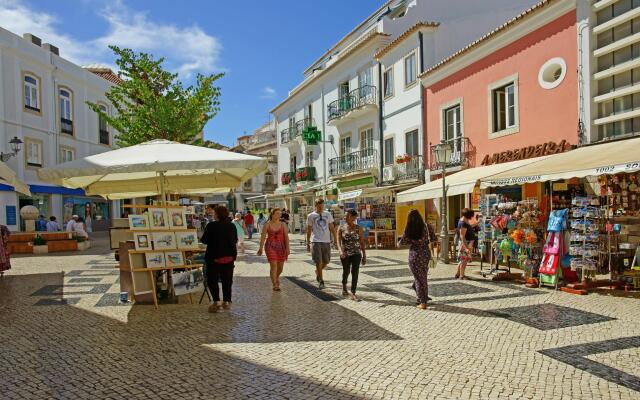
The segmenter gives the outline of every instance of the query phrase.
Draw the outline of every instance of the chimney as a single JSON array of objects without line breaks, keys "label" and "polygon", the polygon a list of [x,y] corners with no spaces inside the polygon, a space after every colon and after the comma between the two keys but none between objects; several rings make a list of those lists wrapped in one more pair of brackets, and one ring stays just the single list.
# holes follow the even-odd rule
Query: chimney
[{"label": "chimney", "polygon": [[49,51],[54,54],[59,56],[59,49],[55,46],[49,43],[44,43],[44,45],[42,46],[44,49]]},{"label": "chimney", "polygon": [[40,47],[42,44],[42,42],[40,38],[30,33],[24,33],[23,36],[23,38]]}]

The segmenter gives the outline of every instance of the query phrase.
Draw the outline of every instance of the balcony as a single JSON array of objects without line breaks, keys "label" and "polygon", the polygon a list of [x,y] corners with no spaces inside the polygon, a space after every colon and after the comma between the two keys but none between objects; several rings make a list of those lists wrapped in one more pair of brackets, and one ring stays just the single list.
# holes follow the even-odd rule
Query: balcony
[{"label": "balcony", "polygon": [[266,183],[266,182],[262,184],[262,192],[273,192],[276,190],[277,186],[276,184],[272,183]]},{"label": "balcony", "polygon": [[296,169],[295,177],[295,181],[297,182],[310,181],[315,181],[316,179],[316,171],[315,167],[311,166],[307,166],[309,167],[305,167]]},{"label": "balcony", "polygon": [[298,124],[294,125],[281,131],[281,144],[288,146],[296,146],[299,144],[297,140],[301,132],[298,128]]},{"label": "balcony", "polygon": [[359,117],[361,115],[377,107],[377,87],[370,85],[366,85],[351,91],[348,95],[342,97],[332,102],[327,106],[328,124],[333,125],[343,120]]},{"label": "balcony", "polygon": [[[453,152],[451,160],[446,167],[448,169],[464,169],[471,166],[473,157],[475,154],[475,148],[470,142],[469,138],[463,137],[445,141],[453,146]],[[430,153],[429,160],[430,164],[429,168],[432,172],[441,170],[441,168],[438,164],[435,155],[435,145],[430,145]]]},{"label": "balcony", "polygon": [[383,170],[383,182],[388,183],[397,183],[422,182],[424,174],[424,161],[422,155],[413,155],[415,156],[401,157],[396,158],[395,163],[392,165],[385,166]]},{"label": "balcony", "polygon": [[68,134],[73,135],[73,124],[72,120],[61,118],[61,132],[64,133]]},{"label": "balcony", "polygon": [[378,168],[378,162],[377,151],[371,148],[353,152],[349,154],[334,158],[329,160],[329,176],[337,176],[361,172],[365,172],[369,170]]}]

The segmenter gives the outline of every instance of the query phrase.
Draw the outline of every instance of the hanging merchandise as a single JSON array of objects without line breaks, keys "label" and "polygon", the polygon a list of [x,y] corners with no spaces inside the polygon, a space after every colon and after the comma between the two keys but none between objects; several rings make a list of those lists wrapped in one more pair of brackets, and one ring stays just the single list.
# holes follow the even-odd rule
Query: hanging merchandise
[{"label": "hanging merchandise", "polygon": [[561,259],[565,252],[564,234],[564,230],[566,226],[566,217],[568,213],[568,208],[561,210],[556,210],[551,212],[547,228],[548,232],[547,239],[543,247],[543,256],[539,268],[539,284],[552,286],[557,289],[561,279],[566,279],[562,265]]}]

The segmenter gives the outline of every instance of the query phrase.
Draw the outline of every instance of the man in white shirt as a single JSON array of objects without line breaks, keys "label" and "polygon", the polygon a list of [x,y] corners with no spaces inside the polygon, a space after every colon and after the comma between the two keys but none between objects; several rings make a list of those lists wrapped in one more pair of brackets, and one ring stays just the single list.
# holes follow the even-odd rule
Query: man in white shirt
[{"label": "man in white shirt", "polygon": [[67,222],[66,227],[66,232],[73,232],[75,223],[78,221],[78,215],[73,215],[71,219]]},{"label": "man in white shirt", "polygon": [[315,211],[309,214],[307,218],[306,239],[307,247],[307,251],[311,252],[313,260],[316,266],[316,274],[320,289],[325,289],[325,284],[323,278],[323,270],[330,261],[331,249],[331,245],[332,237],[335,244],[336,238],[334,220],[330,212],[324,210],[324,199],[317,199],[315,202]]},{"label": "man in white shirt", "polygon": [[56,232],[60,231],[60,227],[57,221],[55,216],[51,216],[49,221],[46,224],[46,230],[49,232]]}]

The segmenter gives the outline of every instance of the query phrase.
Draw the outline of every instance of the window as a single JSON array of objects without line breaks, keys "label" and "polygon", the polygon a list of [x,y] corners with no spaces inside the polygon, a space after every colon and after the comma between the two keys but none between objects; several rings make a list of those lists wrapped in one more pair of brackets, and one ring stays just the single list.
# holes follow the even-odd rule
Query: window
[{"label": "window", "polygon": [[372,67],[368,67],[363,70],[358,74],[358,78],[359,96],[362,97],[367,97],[373,93],[372,80]]},{"label": "window", "polygon": [[394,162],[394,138],[392,137],[384,140],[384,164],[387,165],[392,165]]},{"label": "window", "polygon": [[360,133],[360,149],[362,150],[369,149],[373,149],[374,145],[373,144],[373,128],[366,128],[368,129],[361,130]]},{"label": "window", "polygon": [[43,167],[43,161],[42,142],[33,140],[26,139],[26,150],[25,154],[27,166],[36,167]]},{"label": "window", "polygon": [[71,148],[65,147],[60,147],[59,152],[59,163],[63,163],[73,161],[75,158],[75,150]]},{"label": "window", "polygon": [[349,82],[347,81],[340,83],[338,88],[339,90],[339,98],[342,99],[348,96],[350,90],[349,89]]},{"label": "window", "polygon": [[343,136],[340,139],[340,156],[344,156],[351,153],[351,134],[347,134],[349,135]]},{"label": "window", "polygon": [[384,90],[384,98],[388,97],[393,96],[394,92],[393,70],[393,67],[391,67],[386,70],[385,70],[383,78]]},{"label": "window", "polygon": [[[107,122],[105,117],[100,114],[98,118],[99,122],[99,143],[101,144],[110,145],[110,137],[108,129]],[[100,104],[99,109],[106,114],[108,114],[108,108],[104,105]]]},{"label": "window", "polygon": [[290,158],[290,172],[295,172],[297,165],[297,158],[298,157],[294,156]]},{"label": "window", "polygon": [[26,109],[39,112],[40,111],[39,100],[39,79],[32,75],[24,75],[24,106]]},{"label": "window", "polygon": [[305,152],[305,167],[312,167],[313,165],[313,160],[314,154],[313,150],[309,150]]},{"label": "window", "polygon": [[73,126],[72,99],[72,95],[71,91],[67,89],[61,88],[59,91],[59,96],[60,118],[61,123],[60,128],[62,133],[73,134]]},{"label": "window", "polygon": [[405,145],[406,153],[412,156],[420,155],[418,130],[414,130],[406,133],[406,141]]},{"label": "window", "polygon": [[417,77],[416,73],[417,69],[416,62],[416,53],[412,52],[411,54],[405,57],[404,62],[404,80],[405,86],[409,86],[415,82]]},{"label": "window", "polygon": [[517,132],[518,124],[518,111],[517,104],[518,100],[517,91],[517,78],[511,77],[490,86],[490,133],[510,134]]},{"label": "window", "polygon": [[253,179],[251,178],[244,182],[243,186],[244,190],[249,191],[251,191],[253,186],[252,183]]},{"label": "window", "polygon": [[451,141],[458,138],[462,137],[461,124],[461,119],[460,104],[451,107],[444,110],[443,114],[444,122],[443,126],[444,126],[443,138],[448,141]]},{"label": "window", "polygon": [[310,103],[304,108],[304,112],[305,124],[311,124],[311,121],[313,117],[312,110],[312,104]]},{"label": "window", "polygon": [[270,172],[266,172],[264,175],[264,184],[268,185],[272,185],[274,183],[273,180],[273,174]]}]

